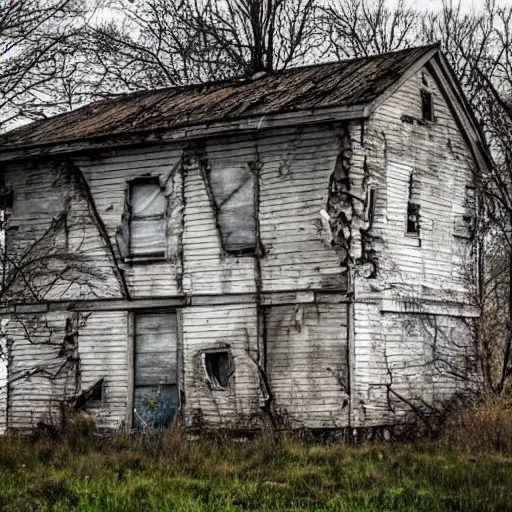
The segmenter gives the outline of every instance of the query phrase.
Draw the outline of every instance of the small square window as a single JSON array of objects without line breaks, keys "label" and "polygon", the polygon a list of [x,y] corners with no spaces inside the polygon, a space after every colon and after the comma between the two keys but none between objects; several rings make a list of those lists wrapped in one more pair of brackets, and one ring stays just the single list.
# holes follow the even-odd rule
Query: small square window
[{"label": "small square window", "polygon": [[434,117],[433,102],[432,94],[428,91],[424,89],[421,90],[422,110],[422,119],[425,121],[434,121]]},{"label": "small square window", "polygon": [[203,364],[205,372],[205,376],[214,389],[223,389],[227,388],[230,377],[232,373],[232,366],[230,354],[227,350],[216,350],[212,351],[203,352]]}]

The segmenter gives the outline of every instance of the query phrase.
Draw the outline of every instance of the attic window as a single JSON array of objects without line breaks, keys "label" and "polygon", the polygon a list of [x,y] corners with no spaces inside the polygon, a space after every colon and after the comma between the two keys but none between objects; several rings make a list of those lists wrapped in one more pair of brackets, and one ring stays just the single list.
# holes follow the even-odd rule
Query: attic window
[{"label": "attic window", "polygon": [[139,258],[164,257],[166,246],[166,225],[165,221],[166,205],[166,199],[157,178],[153,178],[134,180],[130,185],[130,203],[131,207],[130,222],[130,256]]},{"label": "attic window", "polygon": [[434,117],[433,102],[432,93],[424,89],[421,90],[422,110],[422,120],[431,122],[434,121]]},{"label": "attic window", "polygon": [[202,354],[206,379],[214,389],[223,389],[227,388],[229,379],[232,373],[231,357],[228,350],[223,349],[221,350],[215,350],[207,351]]},{"label": "attic window", "polygon": [[409,181],[409,188],[407,208],[407,228],[406,233],[409,235],[419,235],[420,229],[420,205],[416,202],[416,198],[415,189],[416,188],[413,174],[411,173]]},{"label": "attic window", "polygon": [[216,212],[217,223],[220,233],[223,248],[227,253],[234,254],[254,253],[256,246],[255,184],[255,179],[253,171],[248,164],[216,162],[208,166],[208,172],[210,185]]}]

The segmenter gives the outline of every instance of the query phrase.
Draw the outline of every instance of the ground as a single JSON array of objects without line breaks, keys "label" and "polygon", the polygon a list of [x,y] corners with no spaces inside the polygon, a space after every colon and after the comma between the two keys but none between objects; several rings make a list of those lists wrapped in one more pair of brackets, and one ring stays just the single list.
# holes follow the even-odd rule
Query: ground
[{"label": "ground", "polygon": [[234,511],[387,511],[512,511],[512,456],[490,451],[473,454],[451,448],[448,443],[440,441],[423,441],[410,444],[375,443],[354,446],[338,442],[319,443],[301,439],[285,439],[276,444],[268,437],[246,443],[219,437],[192,440],[179,433],[131,438],[120,436],[108,441],[78,434],[62,438],[25,438],[9,435],[0,439],[0,510],[4,512],[55,511],[107,512],[154,511],[199,512]]}]

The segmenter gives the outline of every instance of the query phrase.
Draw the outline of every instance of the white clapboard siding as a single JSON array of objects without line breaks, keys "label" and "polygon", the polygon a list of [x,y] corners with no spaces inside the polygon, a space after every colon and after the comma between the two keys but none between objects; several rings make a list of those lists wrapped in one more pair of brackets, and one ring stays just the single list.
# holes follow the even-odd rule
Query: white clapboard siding
[{"label": "white clapboard siding", "polygon": [[291,131],[263,139],[258,143],[258,152],[262,165],[260,172],[260,224],[261,240],[265,253],[261,263],[262,290],[267,291],[276,291],[290,289],[339,289],[344,287],[344,276],[339,255],[326,242],[321,226],[320,210],[326,209],[329,182],[339,150],[340,129],[333,127],[317,127]]},{"label": "white clapboard siding", "polygon": [[81,168],[86,178],[99,214],[106,228],[117,257],[120,257],[116,240],[116,233],[120,225],[125,206],[128,182],[137,178],[147,176],[158,177],[161,184],[167,184],[166,192],[169,196],[171,214],[168,219],[168,245],[173,251],[169,261],[136,263],[124,266],[124,273],[131,296],[135,298],[168,296],[179,294],[179,258],[177,246],[181,224],[181,191],[181,173],[179,169],[182,151],[178,146],[168,146],[111,152],[96,158],[81,158],[76,160],[76,164]]},{"label": "white clapboard siding", "polygon": [[253,255],[238,255],[223,254],[221,239],[217,226],[213,206],[208,194],[207,186],[201,174],[198,161],[187,168],[185,184],[185,205],[183,247],[184,270],[183,287],[185,292],[195,294],[249,293],[256,291],[255,259]]},{"label": "white clapboard siding", "polygon": [[129,357],[127,312],[121,311],[115,312],[93,312],[86,315],[80,326],[78,340],[80,364],[80,376],[81,390],[86,390],[100,379],[104,379],[104,399],[100,407],[90,411],[95,415],[98,427],[107,430],[118,429],[125,423],[127,412],[127,402],[129,394],[128,383],[128,365]]},{"label": "white clapboard siding", "polygon": [[[185,384],[184,390],[186,399],[185,412],[188,425],[193,426],[204,422],[211,425],[248,427],[252,425],[252,417],[259,412],[259,379],[257,367],[255,362],[257,345],[257,305],[233,305],[231,306],[207,306],[184,308],[183,313],[183,349]],[[206,379],[202,361],[202,351],[227,346],[232,357],[234,373],[230,378],[226,389],[212,389]]]},{"label": "white clapboard siding", "polygon": [[[386,288],[388,296],[394,295],[404,301],[428,298],[442,302],[449,299],[450,290],[463,290],[467,285],[469,240],[454,238],[455,214],[463,214],[466,189],[472,182],[472,157],[453,118],[443,95],[427,71],[423,70],[413,77],[379,107],[365,127],[365,148],[355,148],[355,152],[364,151],[370,178],[377,186],[377,198],[372,235],[383,240],[376,255],[379,271],[376,278],[367,281],[356,276],[355,290],[364,291],[365,300],[375,298],[366,304],[362,298],[354,304],[354,369],[353,382],[354,426],[380,425],[403,420],[411,411],[407,404],[388,391],[387,385],[407,401],[417,404],[420,398],[431,404],[439,404],[471,384],[458,381],[446,367],[431,364],[433,332],[422,327],[419,315],[382,313],[379,300],[383,295],[377,290]],[[411,171],[415,179],[414,200],[420,204],[420,237],[406,236],[406,215]],[[434,100],[435,122],[411,124],[402,115],[421,120],[421,103],[422,73],[424,73]],[[457,345],[470,347],[471,341],[464,318],[436,317],[441,327],[456,337]],[[468,354],[453,348],[449,358],[457,364],[463,364]],[[364,168],[360,166],[352,169],[362,182]]]},{"label": "white clapboard siding", "polygon": [[[120,284],[112,271],[111,260],[107,247],[101,237],[91,215],[90,207],[76,179],[64,168],[58,165],[46,164],[38,166],[18,164],[7,168],[5,176],[6,186],[12,188],[14,195],[14,209],[8,225],[17,229],[10,230],[7,235],[8,245],[11,256],[15,259],[30,248],[29,260],[34,261],[48,254],[63,253],[70,253],[77,257],[73,262],[65,261],[58,263],[48,261],[40,276],[36,275],[30,266],[28,272],[36,287],[45,290],[44,299],[49,300],[89,299],[98,297],[111,298],[120,296]],[[66,230],[63,225],[58,231],[48,231],[53,221],[60,217],[69,207],[69,212],[66,218]],[[59,270],[69,265],[73,269],[56,280]]]},{"label": "white clapboard siding", "polygon": [[23,430],[34,429],[40,421],[59,426],[61,404],[66,404],[66,400],[74,395],[76,388],[76,375],[77,367],[72,363],[66,363],[66,356],[59,355],[65,332],[67,313],[54,313],[41,316],[19,315],[17,320],[11,318],[7,326],[7,337],[10,347],[8,404],[8,427]]},{"label": "white clapboard siding", "polygon": [[305,304],[293,306],[277,306],[269,307],[265,315],[267,344],[267,370],[276,408],[296,425],[301,425],[311,428],[336,428],[348,426],[348,378],[347,317],[346,304]]}]

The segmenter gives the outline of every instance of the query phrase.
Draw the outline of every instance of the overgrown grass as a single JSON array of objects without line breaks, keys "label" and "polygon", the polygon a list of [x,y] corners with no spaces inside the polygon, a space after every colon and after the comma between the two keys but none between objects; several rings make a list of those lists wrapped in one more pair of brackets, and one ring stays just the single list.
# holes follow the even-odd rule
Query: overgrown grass
[{"label": "overgrown grass", "polygon": [[378,511],[512,511],[512,456],[489,451],[472,454],[441,441],[403,445],[371,444],[352,446],[338,442],[319,443],[298,439],[283,439],[277,444],[265,436],[254,441],[240,442],[220,437],[207,437],[192,441],[177,430],[171,433],[133,438],[121,435],[108,441],[86,435],[34,440],[12,435],[0,438],[0,510],[4,512],[47,511],[119,512],[138,511],[214,512],[219,511]]}]

